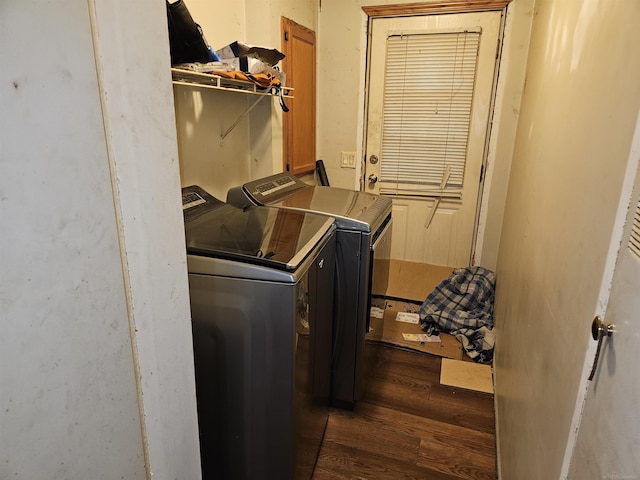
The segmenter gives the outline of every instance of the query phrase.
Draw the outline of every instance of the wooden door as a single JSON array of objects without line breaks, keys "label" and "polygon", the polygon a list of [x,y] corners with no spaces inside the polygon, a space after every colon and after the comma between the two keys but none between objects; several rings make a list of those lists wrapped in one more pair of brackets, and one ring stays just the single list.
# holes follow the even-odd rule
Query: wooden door
[{"label": "wooden door", "polygon": [[[501,11],[488,12],[389,18],[377,18],[372,21],[370,44],[369,95],[367,118],[365,189],[373,193],[393,195],[394,227],[392,245],[392,258],[455,267],[467,266],[470,262],[477,212],[489,119],[492,106],[492,92],[496,67],[496,55],[501,29]],[[468,132],[465,157],[464,144],[458,182],[460,186],[456,192],[426,193],[426,187],[410,180],[403,182],[392,180],[384,175],[385,153],[383,149],[383,124],[390,107],[399,100],[386,90],[387,74],[387,46],[393,36],[465,34],[472,29],[479,37],[474,74],[470,88]],[[442,85],[440,89],[455,99],[446,105],[435,103],[426,107],[419,105],[407,105],[407,109],[433,108],[433,119],[439,118],[443,110],[447,109],[457,115],[454,85]],[[433,141],[424,146],[409,137],[413,151],[429,148]],[[436,142],[445,143],[451,134],[445,124],[447,132],[437,135]],[[434,70],[439,68],[439,64],[434,62]],[[409,162],[419,162],[412,157]],[[415,115],[411,110],[406,115]],[[444,131],[441,126],[435,128]]]},{"label": "wooden door", "polygon": [[316,151],[316,55],[315,32],[283,16],[281,20],[282,42],[283,52],[286,56],[283,62],[283,69],[286,74],[286,83],[294,88],[294,98],[286,100],[289,111],[283,114],[283,148],[284,170],[289,171],[295,175],[299,175],[311,172],[315,169]]}]

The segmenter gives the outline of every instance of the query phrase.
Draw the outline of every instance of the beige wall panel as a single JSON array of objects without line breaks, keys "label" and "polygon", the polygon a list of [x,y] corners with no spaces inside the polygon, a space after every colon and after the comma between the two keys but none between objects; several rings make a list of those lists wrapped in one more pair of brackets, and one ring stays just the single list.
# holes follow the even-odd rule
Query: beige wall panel
[{"label": "beige wall panel", "polygon": [[497,273],[495,378],[498,413],[498,435],[502,478],[554,479],[560,476],[567,444],[573,431],[576,399],[580,399],[583,368],[590,339],[590,324],[596,312],[600,314],[608,292],[601,288],[631,141],[640,102],[640,55],[631,55],[640,43],[638,4],[628,1],[602,2],[595,0],[565,2],[537,1],[525,89],[510,180]]}]

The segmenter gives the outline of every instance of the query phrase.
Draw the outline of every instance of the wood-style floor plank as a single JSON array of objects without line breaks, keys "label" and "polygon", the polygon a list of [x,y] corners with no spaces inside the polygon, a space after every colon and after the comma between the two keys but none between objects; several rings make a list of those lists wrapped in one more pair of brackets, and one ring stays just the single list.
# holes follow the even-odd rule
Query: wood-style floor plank
[{"label": "wood-style floor plank", "polygon": [[427,466],[440,472],[449,474],[459,479],[476,480],[495,480],[496,476],[495,471],[495,462],[494,458],[480,452],[469,449],[462,449],[456,450],[450,445],[445,442],[430,441],[423,439],[421,442],[420,452],[417,465],[422,466]]},{"label": "wood-style floor plank", "polygon": [[357,405],[353,412],[348,412],[336,410],[332,411],[332,418],[339,416],[351,416],[370,423],[379,425],[386,429],[402,432],[423,439],[431,439],[443,442],[452,446],[455,451],[463,451],[468,449],[479,451],[488,456],[495,456],[495,435],[459,426],[440,421],[418,416],[364,402]]},{"label": "wood-style floor plank", "polygon": [[313,477],[314,480],[426,480],[459,480],[459,477],[436,471],[431,469],[400,461],[379,456],[358,448],[353,447],[335,446],[329,443],[321,452]]},{"label": "wood-style floor plank", "polygon": [[430,386],[417,380],[408,382],[401,379],[394,379],[380,378],[375,376],[369,379],[364,401],[408,413],[486,432],[493,433],[495,428],[494,424],[493,403],[482,398],[468,395],[459,388],[457,394],[451,391],[441,392],[434,392],[435,386]]},{"label": "wood-style floor plank", "polygon": [[371,422],[356,415],[348,416],[332,416],[329,421],[325,435],[324,442],[328,442],[345,447],[359,446],[366,445],[367,452],[383,457],[394,458],[403,462],[416,463],[421,442],[421,438],[398,430],[394,431],[392,435],[390,431],[384,431],[379,423]]},{"label": "wood-style floor plank", "polygon": [[496,476],[495,445],[495,420],[493,410],[493,395],[440,385],[439,378],[441,358],[390,347],[381,347],[377,364],[369,377],[364,396],[352,411],[333,409],[331,414],[312,480],[361,479],[494,480]]}]

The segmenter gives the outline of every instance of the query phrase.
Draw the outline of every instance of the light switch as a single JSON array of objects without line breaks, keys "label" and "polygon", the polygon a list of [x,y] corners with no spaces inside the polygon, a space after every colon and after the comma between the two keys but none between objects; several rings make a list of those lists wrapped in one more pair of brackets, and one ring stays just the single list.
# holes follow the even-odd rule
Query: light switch
[{"label": "light switch", "polygon": [[354,168],[355,170],[356,152],[343,152],[345,151],[341,152],[341,167],[344,168]]}]

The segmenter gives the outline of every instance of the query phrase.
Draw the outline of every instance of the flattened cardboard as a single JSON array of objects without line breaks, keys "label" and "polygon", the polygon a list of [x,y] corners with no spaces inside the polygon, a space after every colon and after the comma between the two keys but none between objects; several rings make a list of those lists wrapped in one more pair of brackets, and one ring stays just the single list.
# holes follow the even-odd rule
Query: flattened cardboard
[{"label": "flattened cardboard", "polygon": [[389,269],[389,279],[386,293],[386,297],[396,299],[410,300],[416,302],[423,302],[426,298],[441,281],[447,278],[451,275],[453,268],[413,262],[391,259]]},{"label": "flattened cardboard", "polygon": [[443,358],[441,366],[441,371],[440,384],[451,386],[487,393],[494,393],[493,387],[491,366],[469,362]]},{"label": "flattened cardboard", "polygon": [[464,354],[460,343],[454,336],[444,333],[440,334],[441,342],[429,342],[423,343],[404,340],[402,334],[407,333],[419,334],[424,333],[420,328],[419,324],[413,324],[397,321],[396,316],[399,311],[417,311],[418,306],[401,302],[391,301],[387,301],[387,303],[382,324],[379,319],[372,319],[372,326],[376,329],[382,328],[382,335],[381,339],[383,342],[422,352],[453,359],[462,360]]}]

